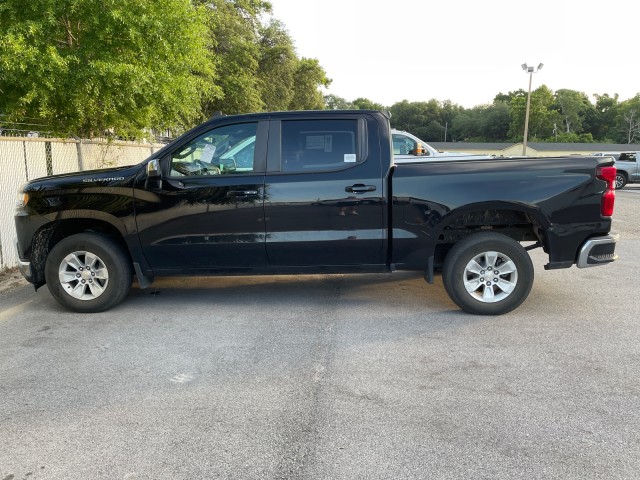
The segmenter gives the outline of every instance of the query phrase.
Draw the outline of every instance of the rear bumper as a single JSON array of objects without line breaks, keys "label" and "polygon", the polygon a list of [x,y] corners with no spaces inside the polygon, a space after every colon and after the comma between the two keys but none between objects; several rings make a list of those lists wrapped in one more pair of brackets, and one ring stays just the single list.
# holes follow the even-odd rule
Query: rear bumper
[{"label": "rear bumper", "polygon": [[577,268],[584,268],[602,265],[613,262],[618,258],[615,252],[615,245],[619,238],[619,234],[610,234],[604,236],[596,237],[589,239],[581,246],[578,257],[577,264]]}]

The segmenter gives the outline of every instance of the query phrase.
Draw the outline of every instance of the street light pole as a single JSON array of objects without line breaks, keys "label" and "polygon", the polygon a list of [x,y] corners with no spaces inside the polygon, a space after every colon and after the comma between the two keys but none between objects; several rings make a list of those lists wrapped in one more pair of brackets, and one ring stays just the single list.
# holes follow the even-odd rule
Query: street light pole
[{"label": "street light pole", "polygon": [[523,70],[530,75],[528,92],[527,99],[526,109],[524,130],[523,141],[523,156],[526,156],[527,152],[528,133],[528,129],[530,110],[530,105],[532,85],[532,79],[533,73],[537,73],[543,66],[541,62],[535,70],[533,66],[528,66],[526,63],[522,65]]}]

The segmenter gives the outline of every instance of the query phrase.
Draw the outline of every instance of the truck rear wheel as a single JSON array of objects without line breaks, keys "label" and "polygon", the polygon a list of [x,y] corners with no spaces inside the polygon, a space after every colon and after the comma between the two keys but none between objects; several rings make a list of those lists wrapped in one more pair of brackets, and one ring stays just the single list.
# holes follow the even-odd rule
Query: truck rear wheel
[{"label": "truck rear wheel", "polygon": [[47,258],[45,266],[45,276],[48,288],[54,298],[63,306],[73,311],[87,313],[104,311],[120,303],[130,291],[133,275],[128,256],[116,242],[107,237],[93,233],[83,233],[67,237],[54,246]]},{"label": "truck rear wheel", "polygon": [[533,265],[527,252],[519,243],[502,234],[489,232],[471,235],[455,244],[448,253],[444,263],[443,274],[444,287],[452,300],[463,310],[470,313],[484,315],[501,315],[518,307],[527,297],[533,284],[534,272]]}]

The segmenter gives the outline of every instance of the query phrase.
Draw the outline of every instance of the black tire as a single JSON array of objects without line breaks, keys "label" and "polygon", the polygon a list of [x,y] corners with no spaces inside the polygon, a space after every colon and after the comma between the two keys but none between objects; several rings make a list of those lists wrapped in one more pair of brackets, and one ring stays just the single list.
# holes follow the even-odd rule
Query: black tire
[{"label": "black tire", "polygon": [[133,275],[131,263],[128,256],[117,242],[106,236],[93,233],[80,233],[65,238],[53,247],[48,256],[45,265],[45,277],[48,288],[54,298],[64,307],[75,312],[90,313],[105,311],[121,302],[128,294],[131,287]]},{"label": "black tire", "polygon": [[[445,289],[452,300],[463,310],[469,313],[484,315],[500,315],[514,310],[526,299],[533,285],[534,273],[533,265],[527,252],[519,243],[502,234],[488,232],[474,234],[456,243],[448,253],[445,259],[442,276]],[[495,274],[496,266],[499,273]],[[470,263],[475,260],[475,264]]]},{"label": "black tire", "polygon": [[626,175],[620,172],[616,172],[615,183],[615,188],[616,190],[621,189],[627,184],[628,180]]}]

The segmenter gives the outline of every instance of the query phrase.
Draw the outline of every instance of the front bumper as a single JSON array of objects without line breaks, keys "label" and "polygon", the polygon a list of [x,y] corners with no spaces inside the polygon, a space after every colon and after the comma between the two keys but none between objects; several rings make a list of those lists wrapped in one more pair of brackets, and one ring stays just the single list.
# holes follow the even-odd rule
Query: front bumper
[{"label": "front bumper", "polygon": [[[27,281],[32,282],[32,273],[31,262],[29,261],[24,261],[19,258],[18,259],[18,266],[20,271],[23,276]],[[17,240],[16,243],[16,249],[19,255],[20,249],[19,251]]]},{"label": "front bumper", "polygon": [[615,253],[615,245],[619,238],[619,234],[611,234],[603,236],[597,237],[589,239],[581,246],[578,257],[577,268],[583,268],[603,265],[615,261],[618,257]]}]

